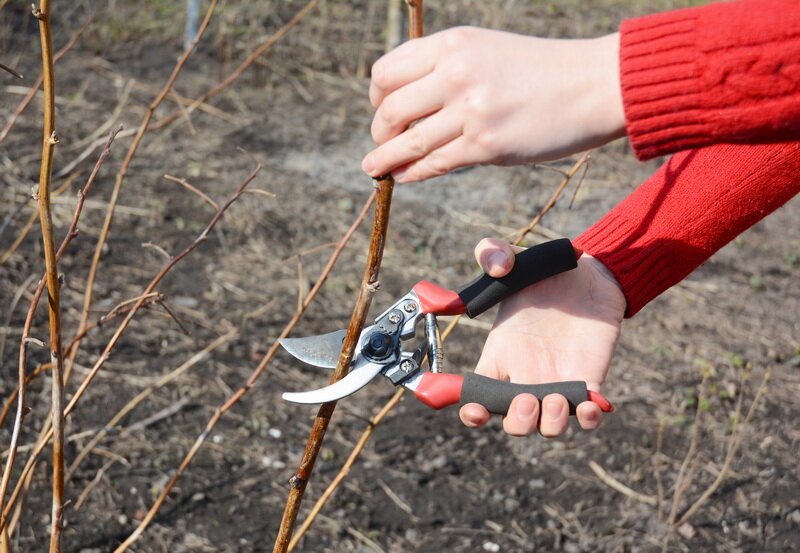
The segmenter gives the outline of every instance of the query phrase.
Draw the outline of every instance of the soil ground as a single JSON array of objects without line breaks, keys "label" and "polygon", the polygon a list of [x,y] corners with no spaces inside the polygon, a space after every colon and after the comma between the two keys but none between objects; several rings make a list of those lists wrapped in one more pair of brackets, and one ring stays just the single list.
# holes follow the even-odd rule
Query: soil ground
[{"label": "soil ground", "polygon": [[[605,392],[618,408],[601,429],[588,434],[573,427],[560,439],[509,438],[496,421],[478,432],[462,427],[454,410],[435,412],[407,398],[387,418],[298,550],[306,552],[556,551],[620,553],[661,551],[675,482],[691,441],[702,371],[709,371],[695,461],[678,512],[683,512],[719,475],[726,453],[741,379],[746,413],[767,370],[772,377],[750,423],[741,428],[741,446],[721,486],[666,548],[671,552],[795,552],[800,550],[800,477],[798,470],[800,395],[800,201],[795,199],[723,249],[699,270],[627,321]],[[243,384],[281,330],[371,190],[371,181],[359,171],[360,157],[370,148],[367,68],[381,52],[384,11],[367,3],[326,2],[230,89],[212,102],[225,118],[201,112],[147,136],[127,178],[96,287],[96,318],[127,298],[136,297],[165,260],[195,238],[214,210],[163,174],[184,178],[219,201],[227,197],[259,161],[265,167],[253,185],[277,196],[245,195],[231,208],[218,229],[158,287],[175,319],[160,306],[139,314],[69,423],[68,463],[128,400],[266,304],[233,338],[132,410],[76,471],[67,491],[65,551],[88,553],[111,551],[133,530],[216,409]],[[132,550],[144,552],[271,552],[291,475],[303,449],[315,409],[282,402],[280,393],[320,386],[328,377],[280,352],[248,395],[222,419],[154,522]],[[544,204],[562,176],[546,167],[472,168],[431,182],[397,187],[375,314],[421,278],[455,286],[476,273],[471,248],[480,238],[523,226]],[[148,43],[102,43],[102,33],[92,32],[57,65],[59,146],[55,166],[56,173],[86,148],[81,142],[111,117],[128,82],[160,88],[179,53],[175,36]],[[430,2],[427,18],[429,32],[459,24],[476,24],[548,36],[593,36],[613,30],[621,19],[666,7],[666,3],[612,2]],[[651,174],[659,162],[638,163],[623,140],[597,150],[571,206],[575,183],[532,237],[576,236]],[[7,250],[32,210],[21,204],[38,172],[40,109],[32,105],[0,148],[5,186],[0,214],[8,223],[0,238],[0,251]],[[76,240],[63,259],[65,337],[71,337],[78,320],[84,281],[116,170],[130,138],[119,139],[92,194]],[[29,295],[13,300],[43,269],[37,228],[0,270],[3,342],[1,384],[4,397],[15,388],[18,341]],[[371,417],[394,392],[381,380],[340,403],[307,493],[301,519],[340,467]],[[361,274],[368,236],[367,225],[360,229],[293,335],[312,335],[345,326]],[[41,463],[15,535],[16,551],[42,551],[47,544],[50,496],[47,463]],[[175,88],[190,99],[214,84],[258,41],[254,37],[223,60],[209,39],[187,66]],[[473,367],[488,329],[482,326],[458,326],[447,351],[448,371],[467,372]],[[32,443],[49,410],[48,378],[33,381],[22,444]],[[81,378],[92,365],[116,326],[112,323],[84,339],[75,372]],[[115,121],[135,129],[154,93],[135,86]],[[8,54],[35,79],[36,35],[19,31]],[[588,467],[591,460],[635,491],[655,498],[662,486],[664,503],[658,507],[614,491]],[[71,216],[74,195],[65,192],[55,206],[56,231],[63,233]],[[301,5],[290,1],[264,16],[265,29],[272,32]],[[3,115],[13,110],[21,96],[5,92],[0,98]],[[46,337],[45,313],[40,309],[34,336]],[[75,191],[97,156],[80,163]],[[46,350],[32,349],[30,366],[46,361]],[[171,102],[156,113],[156,120],[176,108]],[[4,445],[9,442],[11,421],[1,430]],[[563,171],[575,160],[550,164]],[[74,30],[79,19],[62,23]]]}]

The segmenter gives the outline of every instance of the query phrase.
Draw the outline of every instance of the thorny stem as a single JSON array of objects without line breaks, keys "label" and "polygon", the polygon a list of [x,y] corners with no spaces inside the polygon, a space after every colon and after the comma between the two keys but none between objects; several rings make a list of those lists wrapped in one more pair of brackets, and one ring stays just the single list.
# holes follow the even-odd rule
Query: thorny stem
[{"label": "thorny stem", "polygon": [[61,347],[60,290],[50,202],[50,184],[52,169],[53,150],[58,141],[55,131],[55,102],[50,5],[49,0],[40,0],[39,8],[32,11],[38,22],[40,34],[43,83],[43,137],[38,194],[40,221],[45,261],[48,298],[49,344],[52,369],[52,421],[53,435],[52,458],[52,500],[50,553],[60,553],[64,488],[64,400]]},{"label": "thorny stem", "polygon": [[[19,357],[18,372],[18,387],[16,391],[18,395],[17,410],[8,456],[0,488],[0,531],[5,530],[7,519],[7,510],[4,506],[4,502],[16,456],[17,447],[21,426],[28,409],[25,396],[27,380],[35,375],[26,376],[27,356],[27,349],[30,342],[30,334],[35,312],[47,281],[45,276],[39,282],[32,299],[23,326]],[[110,153],[111,145],[119,130],[110,133],[103,151],[97,161],[85,185],[79,194],[79,198],[74,211],[72,221],[56,254],[56,262],[60,259],[67,247],[78,234],[77,227],[86,198],[94,183],[101,167]],[[4,419],[6,410],[4,405],[3,414]],[[10,500],[9,509],[14,502]]]},{"label": "thorny stem", "polygon": [[[312,508],[309,514],[300,526],[290,542],[287,553],[293,551],[299,542],[312,525],[326,503],[349,473],[352,467],[366,445],[376,426],[380,424],[396,405],[402,400],[405,390],[401,387],[393,397],[383,405],[376,416],[370,421],[342,467]],[[590,153],[586,152],[565,175],[564,179],[558,185],[548,201],[527,226],[514,233],[519,235],[514,244],[519,245],[525,238],[529,232],[535,228],[547,212],[554,207],[570,180],[577,172],[590,158]],[[459,322],[461,315],[452,319],[441,335],[441,341],[445,342]]]},{"label": "thorny stem", "polygon": [[227,411],[249,392],[277,352],[280,346],[279,340],[289,335],[323,286],[342,252],[350,239],[366,217],[368,211],[375,199],[377,193],[373,192],[365,203],[359,215],[337,245],[315,283],[295,313],[266,353],[243,387],[236,391],[223,405],[218,408],[181,462],[176,472],[162,490],[148,512],[131,535],[116,549],[114,553],[121,553],[127,550],[143,533],[154,519],[156,515],[165,502],[169,494],[192,462],[216,424]]}]

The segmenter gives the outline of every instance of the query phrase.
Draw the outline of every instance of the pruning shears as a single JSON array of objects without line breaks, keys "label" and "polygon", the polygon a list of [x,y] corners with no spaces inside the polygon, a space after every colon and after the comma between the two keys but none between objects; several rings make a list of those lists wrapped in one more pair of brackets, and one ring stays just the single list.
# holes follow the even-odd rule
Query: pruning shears
[{"label": "pruning shears", "polygon": [[[506,415],[513,398],[522,393],[532,394],[540,400],[550,394],[562,394],[568,401],[571,415],[575,414],[576,406],[585,400],[594,401],[605,413],[614,410],[609,401],[599,393],[588,389],[584,381],[569,381],[529,385],[517,384],[473,374],[459,375],[442,372],[444,352],[436,320],[437,315],[465,315],[474,318],[506,298],[530,285],[555,275],[575,268],[582,252],[567,239],[559,239],[531,247],[517,254],[512,272],[498,279],[484,274],[456,291],[445,289],[426,281],[419,282],[406,294],[375,319],[374,324],[363,329],[358,340],[349,373],[341,380],[319,389],[296,393],[283,393],[283,400],[302,404],[317,404],[335,401],[355,393],[380,374],[396,386],[403,386],[419,400],[436,410],[454,404],[479,403],[492,413]],[[340,330],[327,334],[303,338],[283,338],[280,344],[296,358],[308,364],[324,368],[336,368],[346,330]],[[424,337],[415,349],[407,351],[402,344],[414,337],[419,321],[424,321]],[[426,356],[429,370],[422,368]]]}]

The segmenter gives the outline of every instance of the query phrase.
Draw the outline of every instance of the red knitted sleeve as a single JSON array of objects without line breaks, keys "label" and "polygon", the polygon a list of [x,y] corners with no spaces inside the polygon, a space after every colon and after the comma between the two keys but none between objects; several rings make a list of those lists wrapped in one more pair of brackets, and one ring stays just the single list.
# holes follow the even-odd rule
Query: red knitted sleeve
[{"label": "red knitted sleeve", "polygon": [[626,317],[632,316],[651,300],[686,276],[737,235],[779,207],[800,191],[800,144],[794,142],[763,145],[720,145],[676,154],[649,179],[575,241],[575,245],[601,260],[617,278],[627,299]]},{"label": "red knitted sleeve", "polygon": [[699,7],[652,15],[623,22],[620,29],[620,77],[629,138],[638,158],[644,159],[717,143],[746,143],[787,141],[800,138],[800,0],[741,0],[734,2],[718,2]]}]

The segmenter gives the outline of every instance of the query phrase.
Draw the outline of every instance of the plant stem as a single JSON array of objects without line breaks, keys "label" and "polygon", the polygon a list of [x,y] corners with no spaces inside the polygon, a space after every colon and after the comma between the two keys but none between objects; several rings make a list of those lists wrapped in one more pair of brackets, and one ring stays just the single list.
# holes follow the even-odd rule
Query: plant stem
[{"label": "plant stem", "polygon": [[49,0],[40,0],[39,7],[33,10],[39,26],[41,47],[43,86],[43,137],[38,194],[39,211],[46,271],[46,279],[48,295],[49,343],[52,371],[52,421],[53,435],[52,458],[52,503],[50,553],[60,553],[64,486],[64,401],[61,346],[60,293],[55,244],[50,206],[50,182],[52,171],[53,150],[58,141],[55,131],[55,100],[52,43],[50,24]]}]

